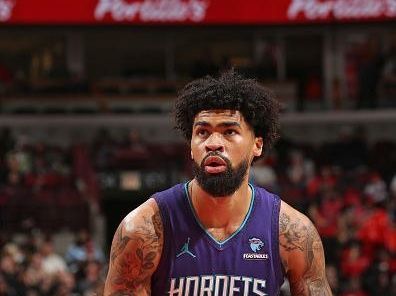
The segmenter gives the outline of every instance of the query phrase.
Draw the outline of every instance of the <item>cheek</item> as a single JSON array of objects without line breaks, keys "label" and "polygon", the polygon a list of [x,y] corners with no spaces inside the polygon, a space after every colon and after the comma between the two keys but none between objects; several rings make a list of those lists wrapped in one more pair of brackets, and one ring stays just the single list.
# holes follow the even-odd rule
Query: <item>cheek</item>
[{"label": "cheek", "polygon": [[192,140],[190,148],[191,158],[195,160],[196,161],[200,159],[202,153],[201,150],[202,150],[198,144],[193,142]]},{"label": "cheek", "polygon": [[255,143],[249,141],[248,143],[244,143],[246,144],[242,146],[244,147],[241,147],[240,152],[241,158],[253,158],[255,149]]},{"label": "cheek", "polygon": [[254,143],[249,139],[243,139],[241,138],[235,143],[238,150],[239,150],[247,154],[251,153],[253,149],[252,150]]}]

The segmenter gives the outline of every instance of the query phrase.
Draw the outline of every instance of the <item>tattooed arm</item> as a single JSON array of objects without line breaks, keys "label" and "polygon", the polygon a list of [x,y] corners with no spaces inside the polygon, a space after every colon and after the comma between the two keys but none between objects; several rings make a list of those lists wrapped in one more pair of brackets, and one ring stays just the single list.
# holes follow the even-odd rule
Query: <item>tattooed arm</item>
[{"label": "tattooed arm", "polygon": [[161,256],[163,243],[163,227],[158,207],[154,199],[150,199],[125,217],[119,226],[114,236],[111,249],[109,269],[105,285],[104,296],[151,295],[151,276],[156,269]]},{"label": "tattooed arm", "polygon": [[279,222],[280,253],[283,265],[290,284],[291,294],[294,296],[328,296],[332,295],[325,273],[325,265],[323,245],[317,231],[310,220],[305,216],[282,201],[280,213]]}]

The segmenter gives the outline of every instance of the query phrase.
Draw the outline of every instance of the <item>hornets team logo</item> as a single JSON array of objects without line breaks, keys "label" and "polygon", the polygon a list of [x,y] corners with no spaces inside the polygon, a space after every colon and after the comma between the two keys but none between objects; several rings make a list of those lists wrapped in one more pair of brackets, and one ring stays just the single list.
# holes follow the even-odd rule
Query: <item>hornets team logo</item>
[{"label": "hornets team logo", "polygon": [[261,251],[260,250],[264,245],[264,243],[258,238],[252,237],[254,238],[249,239],[250,247],[252,251],[256,253],[257,251]]},{"label": "hornets team logo", "polygon": [[254,253],[244,253],[243,255],[243,259],[248,260],[263,260],[268,259],[268,255],[269,254],[260,252],[264,246],[265,245],[263,241],[260,239],[256,237],[253,237],[248,240],[250,248],[253,252]]}]

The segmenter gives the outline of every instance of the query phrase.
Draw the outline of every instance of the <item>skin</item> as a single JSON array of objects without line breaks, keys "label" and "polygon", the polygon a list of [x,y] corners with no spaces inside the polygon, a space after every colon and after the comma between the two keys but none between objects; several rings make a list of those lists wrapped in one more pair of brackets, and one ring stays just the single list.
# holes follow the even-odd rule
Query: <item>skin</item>
[{"label": "skin", "polygon": [[[249,163],[256,157],[261,155],[262,151],[263,141],[261,137],[255,137],[253,131],[245,121],[243,117],[239,111],[212,110],[199,112],[194,120],[191,143],[191,157],[196,163],[200,164],[208,152],[215,151],[220,152],[222,156],[230,160],[234,168],[247,158]],[[249,208],[251,195],[251,190],[248,184],[249,167],[245,178],[239,189],[232,196],[218,197],[214,198],[200,187],[197,181],[193,180],[190,184],[191,199],[195,210],[201,222],[214,237],[219,241],[224,240],[237,230],[239,226],[242,222]]]},{"label": "skin", "polygon": [[[114,236],[111,249],[109,270],[105,285],[104,296],[145,295],[150,295],[151,277],[157,267],[162,254],[163,242],[163,228],[158,207],[154,199],[150,199],[130,213],[121,223]],[[322,243],[318,234],[311,221],[305,216],[282,201],[279,220],[279,232],[281,260],[291,285],[291,292],[293,296],[301,296],[332,295],[325,274],[325,267]],[[191,141],[191,156],[193,160],[200,164],[209,151],[217,151],[230,160],[234,168],[247,158],[250,164],[253,158],[262,155],[263,139],[256,136],[239,111],[221,110],[211,110],[198,113],[194,120],[193,131]],[[236,231],[241,224],[248,210],[251,197],[251,190],[248,184],[249,166],[247,174],[240,188],[230,196],[218,197],[213,197],[202,189],[195,179],[190,182],[189,189],[193,206],[200,221],[211,234],[219,241],[223,241]]]},{"label": "skin", "polygon": [[304,215],[294,209],[282,201],[281,206],[279,220],[279,231],[280,253],[283,266],[290,284],[291,295],[316,296],[330,296],[332,293],[325,274],[325,263],[323,246],[319,234],[310,220]]},{"label": "skin", "polygon": [[114,236],[111,249],[110,258],[109,270],[105,284],[104,295],[118,296],[145,295],[151,295],[150,282],[151,284],[151,277],[157,266],[161,256],[163,244],[163,228],[158,207],[154,199],[150,199],[126,216],[120,224]]}]

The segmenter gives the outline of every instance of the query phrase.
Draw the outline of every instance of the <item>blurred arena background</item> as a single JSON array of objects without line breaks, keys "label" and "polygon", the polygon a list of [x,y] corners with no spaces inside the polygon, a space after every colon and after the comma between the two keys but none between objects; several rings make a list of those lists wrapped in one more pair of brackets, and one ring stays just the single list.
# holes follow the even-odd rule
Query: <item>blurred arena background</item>
[{"label": "blurred arena background", "polygon": [[[251,177],[252,181],[277,193],[286,201],[309,216],[318,228],[325,246],[328,278],[334,294],[343,296],[396,295],[396,0],[136,0],[34,0],[0,0],[0,295],[101,295],[112,235],[123,216],[148,198],[154,192],[190,178],[188,147],[173,129],[170,111],[178,89],[192,79],[233,67],[248,77],[254,77],[273,90],[283,105],[282,122],[282,138],[264,160],[256,164]],[[282,295],[289,295],[286,286]]]}]

